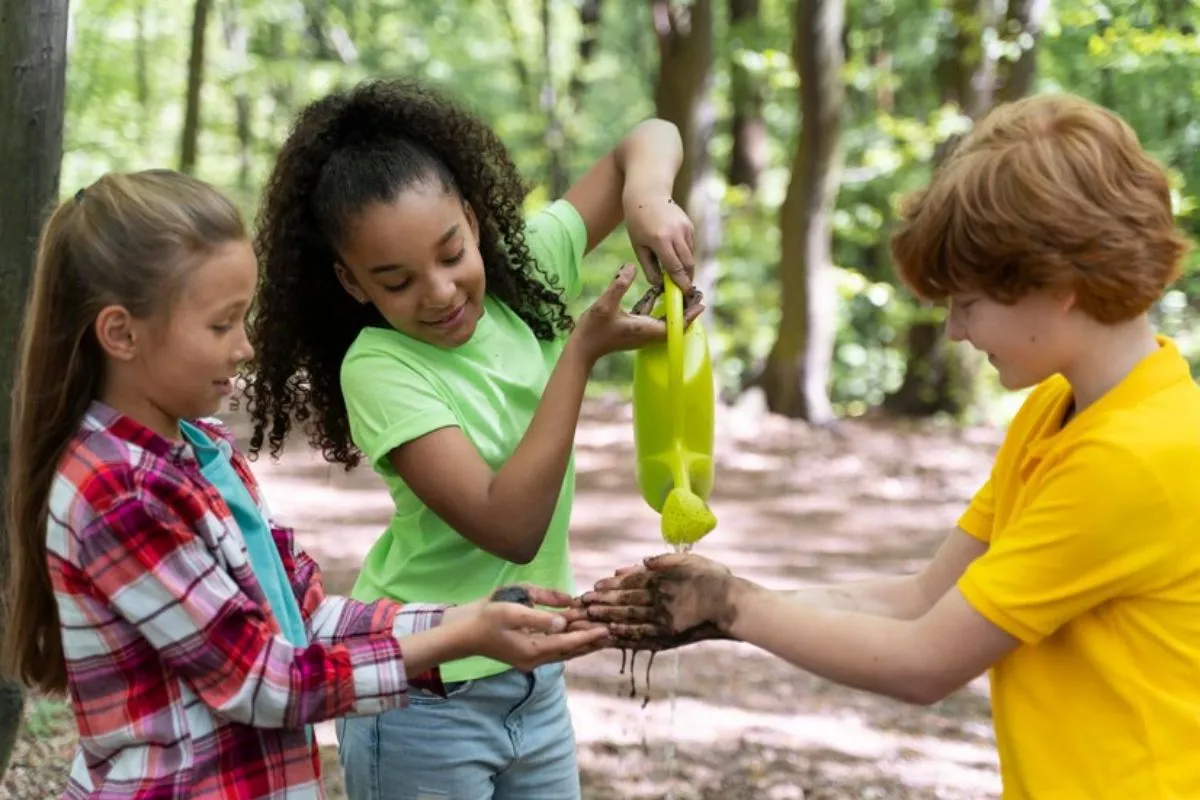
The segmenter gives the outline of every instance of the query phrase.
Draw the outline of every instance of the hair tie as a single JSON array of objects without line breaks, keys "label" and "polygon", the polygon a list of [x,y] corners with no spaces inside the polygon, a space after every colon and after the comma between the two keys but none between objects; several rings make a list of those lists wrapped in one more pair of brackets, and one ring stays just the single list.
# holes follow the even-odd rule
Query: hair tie
[{"label": "hair tie", "polygon": [[75,193],[74,198],[74,202],[76,205],[80,203],[84,197],[86,189],[86,188],[81,188]]}]

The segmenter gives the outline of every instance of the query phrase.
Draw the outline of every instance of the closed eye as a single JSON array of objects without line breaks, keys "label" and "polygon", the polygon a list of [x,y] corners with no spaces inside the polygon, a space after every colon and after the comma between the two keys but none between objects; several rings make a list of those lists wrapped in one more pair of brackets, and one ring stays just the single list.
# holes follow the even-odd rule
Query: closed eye
[{"label": "closed eye", "polygon": [[452,266],[456,265],[462,261],[466,254],[465,246],[456,253],[456,254],[445,260],[445,262],[448,266]]}]

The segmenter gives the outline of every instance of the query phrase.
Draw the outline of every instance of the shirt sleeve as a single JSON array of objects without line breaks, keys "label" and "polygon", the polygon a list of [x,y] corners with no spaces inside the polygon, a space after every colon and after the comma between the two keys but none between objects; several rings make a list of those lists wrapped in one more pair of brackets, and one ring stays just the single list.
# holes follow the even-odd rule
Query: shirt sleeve
[{"label": "shirt sleeve", "polygon": [[957,585],[970,604],[995,624],[1026,643],[1036,643],[1072,619],[1113,598],[1146,591],[1166,576],[1179,547],[1166,492],[1152,468],[1133,450],[1110,443],[1086,443],[1073,450],[1042,479],[1023,511],[992,541],[987,552],[970,565]]},{"label": "shirt sleeve", "polygon": [[393,354],[375,350],[351,351],[342,365],[341,382],[352,435],[356,446],[364,453],[371,464],[388,469],[387,456],[396,448],[440,428],[458,426],[459,422],[450,405],[431,380]]},{"label": "shirt sleeve", "polygon": [[216,713],[242,724],[269,728],[296,727],[349,714],[376,714],[404,704],[408,685],[399,642],[391,630],[359,632],[334,644],[314,643],[298,649],[270,628],[262,609],[243,592],[201,539],[172,508],[183,499],[159,497],[145,487],[127,490],[106,503],[99,516],[78,535],[79,562],[88,581],[113,610],[131,624],[160,657]]},{"label": "shirt sleeve", "polygon": [[531,254],[541,269],[563,293],[564,299],[572,300],[582,293],[581,265],[587,246],[587,227],[579,212],[566,200],[560,198],[532,216],[526,221],[525,240]]},{"label": "shirt sleeve", "polygon": [[[271,528],[298,601],[303,619],[311,642],[332,645],[353,641],[358,638],[390,634],[398,639],[434,628],[441,624],[447,606],[443,604],[402,604],[386,599],[364,603],[342,596],[325,595],[321,570],[315,561],[296,545],[294,532],[272,521]],[[408,684],[445,696],[439,668],[435,667],[425,673],[408,677]]]},{"label": "shirt sleeve", "polygon": [[995,510],[995,499],[993,482],[990,476],[976,493],[967,508],[958,520],[958,527],[974,538],[986,543],[990,541],[994,524]]}]

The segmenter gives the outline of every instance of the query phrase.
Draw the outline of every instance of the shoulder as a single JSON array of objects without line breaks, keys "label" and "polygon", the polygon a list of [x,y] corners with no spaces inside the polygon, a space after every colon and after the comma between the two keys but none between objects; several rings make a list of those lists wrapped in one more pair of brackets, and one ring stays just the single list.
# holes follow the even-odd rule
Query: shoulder
[{"label": "shoulder", "polygon": [[131,518],[161,518],[203,514],[203,500],[169,456],[115,434],[109,429],[84,428],[70,443],[59,462],[48,497],[48,512],[51,526],[80,542],[102,531],[120,527]]},{"label": "shoulder", "polygon": [[586,244],[587,234],[586,224],[576,207],[565,199],[557,199],[527,216],[525,224],[527,239],[566,233],[572,240],[580,239]]}]

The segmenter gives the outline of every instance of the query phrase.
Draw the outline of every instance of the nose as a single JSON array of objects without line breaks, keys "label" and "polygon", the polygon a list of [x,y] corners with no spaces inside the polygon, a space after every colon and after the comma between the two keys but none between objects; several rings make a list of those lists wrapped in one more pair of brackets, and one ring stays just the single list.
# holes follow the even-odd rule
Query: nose
[{"label": "nose", "polygon": [[458,293],[455,281],[448,274],[431,278],[428,291],[425,300],[425,304],[432,309],[445,309],[454,303]]},{"label": "nose", "polygon": [[967,331],[966,327],[961,320],[959,315],[952,307],[946,318],[946,334],[949,340],[953,342],[961,342],[967,340]]},{"label": "nose", "polygon": [[237,344],[234,354],[238,364],[244,364],[252,360],[255,354],[255,350],[249,339],[245,326],[241,326],[241,335]]}]

